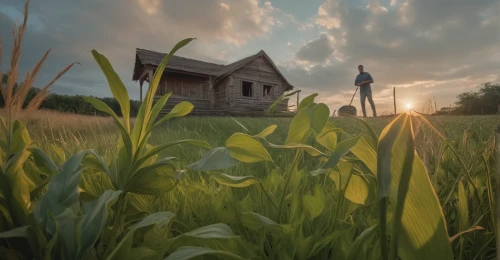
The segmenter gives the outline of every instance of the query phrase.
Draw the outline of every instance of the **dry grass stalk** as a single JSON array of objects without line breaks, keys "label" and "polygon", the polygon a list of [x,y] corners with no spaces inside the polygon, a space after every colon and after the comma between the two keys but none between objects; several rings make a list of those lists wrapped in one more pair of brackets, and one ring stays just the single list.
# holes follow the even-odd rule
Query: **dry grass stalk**
[{"label": "dry grass stalk", "polygon": [[[24,9],[24,17],[23,24],[18,28],[14,27],[13,34],[14,41],[12,50],[11,63],[11,68],[7,75],[9,76],[4,88],[2,81],[0,84],[0,92],[5,101],[5,109],[7,116],[7,124],[10,125],[10,123],[14,117],[27,115],[37,109],[48,95],[48,91],[51,86],[77,62],[70,64],[64,69],[48,84],[31,100],[23,112],[23,104],[29,92],[33,85],[35,79],[42,67],[48,56],[50,48],[45,54],[32,71],[27,72],[25,79],[15,90],[16,83],[18,80],[18,71],[19,59],[21,52],[21,46],[24,33],[27,25],[28,15],[28,9],[30,0],[27,0]],[[0,57],[1,59],[2,43],[0,39]],[[1,73],[0,76],[4,76]]]}]

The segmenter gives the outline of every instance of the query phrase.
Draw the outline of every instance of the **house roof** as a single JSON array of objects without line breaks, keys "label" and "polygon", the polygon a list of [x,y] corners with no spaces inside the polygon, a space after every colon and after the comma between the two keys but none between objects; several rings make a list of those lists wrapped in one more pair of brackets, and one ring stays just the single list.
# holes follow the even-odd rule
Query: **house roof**
[{"label": "house roof", "polygon": [[[172,56],[167,65],[167,69],[188,72],[205,75],[215,76],[215,82],[221,79],[247,64],[256,58],[262,56],[268,60],[269,62],[283,79],[288,86],[287,86],[286,90],[290,90],[294,88],[281,73],[277,67],[267,54],[262,50],[257,53],[227,65],[218,64],[192,59],[182,57],[174,55]],[[154,51],[138,48],[136,48],[136,57],[133,76],[133,81],[138,81],[144,65],[158,66],[166,54]]]}]

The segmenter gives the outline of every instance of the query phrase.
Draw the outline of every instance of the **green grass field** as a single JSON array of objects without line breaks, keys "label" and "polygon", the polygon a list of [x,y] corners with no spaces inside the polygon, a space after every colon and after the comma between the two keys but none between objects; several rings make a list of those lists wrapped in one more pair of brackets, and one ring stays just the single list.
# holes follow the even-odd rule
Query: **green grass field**
[{"label": "green grass field", "polygon": [[[361,205],[342,199],[343,203],[339,208],[339,196],[332,178],[304,176],[292,179],[290,195],[295,194],[300,197],[309,196],[317,184],[324,192],[324,208],[320,216],[312,221],[304,221],[299,225],[290,228],[302,228],[303,238],[295,237],[286,243],[279,243],[260,230],[250,230],[239,224],[236,206],[241,211],[252,211],[271,218],[276,213],[266,196],[277,204],[286,182],[284,171],[294,159],[294,151],[267,148],[276,166],[268,162],[244,163],[221,172],[236,176],[253,176],[263,180],[268,194],[264,194],[257,185],[241,188],[233,188],[218,184],[204,172],[188,171],[181,183],[172,191],[158,198],[150,197],[142,201],[145,210],[150,213],[167,210],[175,213],[177,217],[172,229],[176,235],[214,223],[228,223],[234,232],[246,241],[256,245],[262,259],[280,259],[287,245],[302,253],[300,246],[312,247],[306,237],[334,228],[337,235],[317,257],[331,254],[336,259],[345,259],[352,248],[354,239],[376,222],[376,203]],[[488,171],[494,172],[494,168],[486,169],[482,156],[491,154],[494,148],[493,138],[495,126],[500,122],[499,116],[427,117],[445,136],[455,149],[463,163],[448,150],[444,151],[444,145],[437,135],[422,120],[414,120],[415,147],[426,167],[431,181],[442,207],[449,237],[478,225],[485,229],[468,233],[455,240],[452,245],[456,259],[487,259],[494,254],[494,228],[493,207],[488,194]],[[108,160],[116,155],[116,145],[120,134],[109,118],[93,117],[39,112],[28,124],[29,131],[36,144],[46,151],[54,151],[54,145],[66,150],[68,156],[84,149],[94,149]],[[189,116],[171,120],[154,131],[149,144],[158,145],[179,139],[195,139],[207,141],[212,147],[223,146],[227,138],[237,132],[255,135],[268,126],[275,124],[277,128],[267,139],[273,144],[284,144],[292,118],[255,118],[199,117]],[[186,165],[199,160],[208,149],[187,145],[176,145],[162,153],[159,157],[170,156],[177,157],[176,167],[186,170]],[[330,118],[329,122],[353,136],[362,134],[368,137],[368,130],[359,122],[351,118]],[[300,170],[307,172],[317,169],[321,163],[315,158],[305,155],[299,162]],[[366,121],[378,135],[393,118],[367,118]],[[108,184],[86,175],[84,185],[91,185],[97,196]],[[359,252],[376,259],[380,256],[380,249],[367,242]],[[293,212],[293,200],[289,200],[289,205],[285,206],[289,221],[301,215]],[[471,184],[464,181],[466,173],[471,175]],[[298,260],[306,256],[295,252]],[[341,140],[348,138],[341,133]],[[51,158],[57,158],[57,154],[53,153]]]}]

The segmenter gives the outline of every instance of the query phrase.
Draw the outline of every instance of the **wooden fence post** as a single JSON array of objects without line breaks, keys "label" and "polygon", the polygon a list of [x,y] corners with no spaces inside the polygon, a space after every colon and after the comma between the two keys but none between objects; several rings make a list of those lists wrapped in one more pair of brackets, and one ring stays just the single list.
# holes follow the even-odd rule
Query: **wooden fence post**
[{"label": "wooden fence post", "polygon": [[394,113],[395,117],[397,115],[396,108],[396,94],[395,87],[393,87],[393,92],[394,106]]}]

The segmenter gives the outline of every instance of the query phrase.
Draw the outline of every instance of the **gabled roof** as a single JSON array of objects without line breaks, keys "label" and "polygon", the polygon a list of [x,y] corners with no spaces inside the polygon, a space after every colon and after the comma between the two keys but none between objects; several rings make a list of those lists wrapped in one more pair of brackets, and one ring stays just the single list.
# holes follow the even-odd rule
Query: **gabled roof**
[{"label": "gabled roof", "polygon": [[[283,79],[288,86],[287,86],[286,90],[290,90],[294,88],[281,73],[277,67],[267,54],[262,50],[257,53],[227,65],[216,64],[193,59],[186,58],[174,55],[172,56],[167,65],[167,69],[194,73],[211,76],[215,76],[215,82],[221,79],[244,66],[255,59],[261,56],[267,59],[277,72]],[[136,48],[136,57],[134,71],[132,80],[135,81],[139,80],[140,75],[142,68],[146,65],[159,66],[166,53],[162,53],[138,48]]]}]

